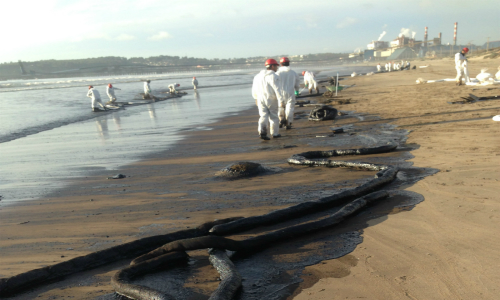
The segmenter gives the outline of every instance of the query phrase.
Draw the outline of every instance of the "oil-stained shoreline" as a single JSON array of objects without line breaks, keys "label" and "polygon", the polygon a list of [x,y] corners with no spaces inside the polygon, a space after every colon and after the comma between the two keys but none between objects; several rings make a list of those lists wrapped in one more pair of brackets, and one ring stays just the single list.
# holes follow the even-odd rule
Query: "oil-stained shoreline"
[{"label": "oil-stained shoreline", "polygon": [[[440,246],[440,242],[434,236],[450,235],[458,242],[468,238],[468,234],[455,236],[442,221],[453,218],[462,222],[453,222],[455,226],[471,228],[477,227],[486,233],[474,230],[474,234],[484,236],[493,229],[487,222],[496,219],[479,218],[480,214],[490,212],[494,216],[495,208],[487,193],[492,189],[487,186],[495,182],[490,180],[497,157],[483,156],[487,153],[494,153],[488,140],[493,132],[482,122],[491,121],[489,115],[499,106],[494,103],[479,103],[474,106],[462,107],[451,107],[440,102],[438,98],[455,97],[461,92],[447,86],[435,87],[443,91],[437,92],[433,86],[409,86],[413,73],[403,72],[356,79],[357,88],[344,91],[344,96],[354,98],[354,103],[339,108],[343,110],[361,111],[381,116],[383,120],[371,119],[366,114],[359,125],[370,127],[377,123],[393,122],[412,131],[408,147],[412,149],[413,161],[419,161],[418,165],[431,168],[438,167],[443,171],[409,186],[402,186],[408,190],[422,191],[426,200],[410,212],[387,215],[391,212],[404,211],[404,207],[380,207],[381,212],[369,211],[354,218],[349,226],[328,235],[362,230],[363,242],[349,255],[311,267],[306,267],[302,274],[303,283],[296,283],[296,298],[306,297],[313,299],[332,289],[339,295],[361,295],[365,292],[376,293],[390,299],[398,299],[397,292],[404,288],[411,290],[413,294],[425,292],[419,288],[421,282],[427,282],[431,290],[440,286],[441,282],[436,276],[443,275],[452,286],[461,280],[446,272],[449,265],[429,262],[425,265],[414,265],[430,259],[438,263],[443,254],[455,259],[456,255],[450,248]],[[297,194],[290,186],[299,182],[303,188],[312,191],[354,185],[368,175],[361,172],[345,172],[341,170],[326,170],[334,172],[324,173],[318,168],[309,168],[294,172],[281,163],[292,154],[303,152],[302,148],[310,148],[310,140],[321,140],[311,127],[302,127],[308,140],[288,144],[286,138],[278,145],[258,143],[252,146],[244,143],[256,140],[255,130],[256,113],[250,111],[247,115],[226,117],[227,127],[214,125],[215,130],[204,132],[206,140],[196,140],[178,151],[197,155],[180,159],[167,157],[157,163],[150,161],[143,162],[136,175],[132,175],[137,184],[120,182],[108,187],[102,183],[102,178],[89,178],[87,183],[101,183],[93,188],[76,187],[74,197],[66,198],[64,203],[90,212],[90,206],[99,203],[108,213],[83,214],[79,210],[79,216],[85,230],[101,236],[86,239],[90,244],[80,243],[81,247],[67,250],[65,243],[77,236],[77,229],[72,237],[62,235],[59,246],[53,244],[51,248],[61,252],[54,256],[54,261],[62,254],[66,257],[83,249],[103,247],[157,232],[163,232],[164,228],[182,228],[199,224],[201,219],[223,218],[229,216],[224,206],[228,207],[230,211],[246,212],[250,215],[256,215],[267,209],[289,206],[286,202],[302,201],[296,197],[284,202],[278,201],[280,195],[289,190]],[[251,161],[257,161],[283,168],[282,178],[287,180],[274,180],[270,177],[255,178],[232,187],[226,182],[214,181],[211,175],[229,162],[239,161],[242,156],[237,152],[243,149],[250,149],[255,151],[243,155]],[[50,293],[73,294],[91,298],[108,291],[106,284],[117,265],[99,271],[91,272],[91,279],[71,278],[67,281],[73,287],[61,290],[57,283],[52,286],[52,291],[41,289],[47,299]],[[185,286],[193,290],[196,297],[217,285],[216,275],[203,257],[205,253],[193,253],[193,265],[199,267],[188,276],[189,280]],[[462,192],[463,196],[450,202],[446,193],[440,193],[450,188],[461,189],[460,185],[453,185],[471,163],[483,168],[481,181],[474,176],[464,185],[482,184],[487,187],[475,192],[483,195],[467,197],[467,192]],[[286,244],[267,253],[281,261],[292,260],[303,255]],[[497,243],[485,237],[482,242],[475,242],[474,250],[479,253],[486,251],[484,258],[495,259],[496,254],[487,249],[496,249]],[[463,158],[462,151],[469,149],[472,141],[483,139],[472,151],[490,163],[481,165]],[[483,299],[495,299],[487,296],[493,289],[475,286],[475,279],[468,282],[470,294],[480,290],[484,295]],[[457,130],[468,131],[469,135],[459,134],[462,140],[453,142],[460,151],[453,155],[455,148],[446,143],[448,136],[457,136]],[[222,155],[216,155],[215,145],[211,145],[205,141],[228,145]],[[495,278],[491,269],[482,267],[484,272],[490,276],[482,281],[487,287]],[[476,264],[464,261],[460,263],[471,267],[468,272],[460,271],[461,276],[474,274]],[[294,249],[322,249],[314,240],[307,246],[301,246]],[[418,274],[428,266],[433,266],[435,274],[428,273],[423,277]],[[419,232],[433,229],[436,222],[441,224],[431,235],[423,236]],[[342,179],[331,185],[331,174],[338,172]],[[255,198],[257,205],[251,206],[253,198],[247,197],[258,190],[262,192]],[[404,176],[419,177],[419,173],[408,169]],[[126,227],[113,221],[119,217],[129,222]],[[143,227],[141,232],[138,225],[149,217],[149,226]],[[358,133],[360,143],[365,143],[371,139]],[[429,79],[438,79],[444,75],[429,73]],[[171,205],[161,210],[161,205],[172,199]],[[94,191],[93,201],[89,201],[88,191]],[[442,147],[439,152],[428,148],[438,145]],[[313,185],[303,178],[317,178]],[[68,219],[73,219],[70,211],[64,211]],[[203,205],[194,206],[190,203],[198,203],[204,198]],[[444,216],[440,206],[449,208]],[[373,284],[379,284],[385,288],[374,289]],[[487,242],[491,247],[476,248]],[[207,144],[203,151],[197,147],[201,144]],[[477,170],[469,170],[468,175],[477,174]],[[402,273],[398,280],[391,274]],[[179,182],[185,183],[186,188],[180,188]],[[460,212],[462,207],[467,208],[464,215]],[[474,217],[474,226],[467,220]],[[146,186],[133,192],[134,187]],[[357,290],[348,289],[353,283]],[[405,97],[414,101],[400,101]],[[273,207],[263,206],[269,201]],[[408,262],[407,258],[413,259],[415,264]],[[445,238],[448,243],[453,244],[450,238]],[[23,248],[19,246],[18,251],[23,254]],[[96,226],[97,222],[108,227]],[[152,176],[142,180],[140,176]],[[461,295],[467,292],[459,288]],[[445,293],[457,293],[446,289]],[[372,214],[376,219],[365,217]],[[428,188],[436,185],[438,190]],[[306,289],[303,294],[299,293],[302,288]],[[389,79],[396,84],[383,81]],[[175,187],[165,189],[169,184]],[[111,230],[118,235],[110,235]],[[252,257],[247,262],[252,265]],[[57,200],[45,200],[49,203]],[[467,127],[460,127],[466,122]],[[434,142],[434,137],[441,139]],[[180,171],[179,165],[185,166]],[[330,146],[323,150],[335,148]],[[188,132],[194,135],[198,132]]]}]

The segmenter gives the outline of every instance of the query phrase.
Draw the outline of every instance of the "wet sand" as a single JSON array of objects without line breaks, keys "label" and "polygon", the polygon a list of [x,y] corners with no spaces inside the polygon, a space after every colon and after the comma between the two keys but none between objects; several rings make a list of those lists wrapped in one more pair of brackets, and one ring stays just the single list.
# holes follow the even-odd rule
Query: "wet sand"
[{"label": "wet sand", "polygon": [[[304,290],[295,299],[498,299],[500,276],[498,269],[500,258],[500,243],[498,239],[500,220],[500,204],[498,200],[500,173],[500,124],[491,120],[492,116],[500,114],[500,101],[494,100],[462,105],[449,105],[447,101],[457,101],[471,93],[477,96],[487,96],[500,95],[499,86],[489,86],[492,90],[482,87],[456,87],[454,82],[445,82],[416,85],[415,80],[420,77],[426,80],[454,78],[455,74],[452,60],[423,62],[416,65],[431,65],[427,68],[411,71],[395,72],[351,79],[357,87],[343,92],[343,96],[352,98],[353,104],[338,107],[380,116],[388,122],[411,131],[407,142],[419,145],[419,149],[410,152],[416,157],[412,161],[416,167],[438,168],[440,172],[424,179],[406,189],[424,195],[425,200],[409,212],[391,215],[383,222],[373,219],[363,233],[363,243],[346,258],[307,268],[305,272],[311,274],[303,284]],[[470,59],[470,75],[475,76],[484,66],[493,72],[500,64],[500,60]],[[332,267],[345,270],[342,276],[329,276]]]},{"label": "wet sand", "polygon": [[[358,232],[364,240],[348,255],[305,268],[301,277],[304,281],[289,287],[291,299],[406,299],[494,299],[497,294],[499,247],[498,241],[499,205],[496,201],[498,191],[499,157],[498,126],[490,117],[500,113],[500,103],[489,101],[464,105],[449,105],[446,101],[455,101],[471,92],[478,96],[497,94],[499,90],[485,90],[471,91],[472,87],[456,87],[452,82],[415,85],[416,78],[433,79],[451,78],[455,75],[452,61],[424,62],[433,66],[424,69],[358,77],[345,82],[356,86],[341,93],[342,97],[351,98],[351,104],[335,105],[337,109],[365,114],[363,118],[347,116],[336,121],[335,125],[351,124],[367,130],[385,123],[398,125],[400,129],[412,130],[407,143],[417,148],[378,156],[387,161],[406,159],[409,150],[414,157],[411,161],[417,167],[441,171],[407,186],[405,190],[423,195],[426,200],[416,206],[400,207],[397,197],[369,211],[372,216],[360,214],[342,226],[299,241],[300,246],[292,248],[282,244],[267,250],[266,254],[282,260],[294,261],[303,256],[303,248],[318,249],[322,237]],[[186,132],[187,138],[169,151],[152,155],[149,159],[116,171],[96,174],[44,199],[2,208],[0,226],[2,248],[0,276],[5,277],[143,237],[192,227],[215,218],[256,215],[303,201],[317,199],[325,192],[357,185],[374,172],[334,169],[289,167],[285,160],[292,154],[310,150],[328,150],[339,147],[366,146],[366,141],[345,142],[349,137],[322,139],[315,136],[328,134],[332,122],[308,122],[305,117],[294,122],[296,129],[282,132],[283,138],[267,142],[259,141],[256,132],[257,112],[255,108],[208,125],[214,130]],[[90,299],[113,292],[108,280],[122,262],[87,273],[93,280],[82,281],[77,276],[17,297],[23,299],[72,296],[76,299]],[[225,166],[236,161],[257,161],[282,172],[240,181],[215,180],[213,174]],[[201,300],[218,285],[216,272],[200,258],[196,271],[197,279],[191,279],[185,286],[195,288]],[[471,74],[476,74],[486,63],[491,69],[499,64],[498,60],[471,61]],[[120,173],[131,176],[117,181],[105,178]],[[296,110],[304,116],[311,108]],[[191,255],[199,258],[205,255],[200,251]]]}]

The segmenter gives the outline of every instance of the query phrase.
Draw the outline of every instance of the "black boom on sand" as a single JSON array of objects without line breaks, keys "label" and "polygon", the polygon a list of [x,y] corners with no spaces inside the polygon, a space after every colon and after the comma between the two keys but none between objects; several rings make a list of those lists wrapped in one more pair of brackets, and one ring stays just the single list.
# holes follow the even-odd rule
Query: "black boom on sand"
[{"label": "black boom on sand", "polygon": [[239,219],[238,217],[209,222],[203,224],[194,229],[183,230],[167,234],[154,236],[141,239],[99,251],[94,252],[87,255],[78,257],[53,265],[33,270],[7,278],[0,278],[0,297],[7,296],[14,293],[22,291],[45,282],[60,279],[65,276],[86,270],[91,269],[120,260],[135,257],[169,242],[181,239],[192,238],[207,235],[209,229],[215,225]]},{"label": "black boom on sand", "polygon": [[[170,267],[186,261],[187,255],[185,251],[210,248],[210,261],[220,274],[222,281],[219,287],[212,295],[211,300],[232,299],[241,285],[241,278],[224,250],[229,250],[248,253],[256,252],[281,241],[333,226],[359,211],[371,203],[389,196],[388,191],[373,192],[377,189],[394,180],[398,171],[396,167],[367,163],[334,161],[326,159],[333,156],[375,154],[393,151],[397,145],[389,145],[379,147],[343,150],[321,151],[312,151],[294,155],[287,160],[291,164],[312,166],[343,167],[379,171],[373,179],[355,188],[349,189],[334,195],[282,209],[260,216],[245,218],[231,218],[203,224],[196,229],[184,230],[164,235],[150,237],[96,252],[61,263],[27,272],[8,278],[0,279],[0,297],[9,295],[28,287],[84,270],[122,259],[144,254],[132,261],[131,265],[117,272],[112,279],[112,284],[117,293],[134,299],[163,300],[175,299],[173,297],[150,288],[130,283],[137,276],[152,272],[160,268]],[[319,220],[289,227],[241,241],[236,241],[219,236],[243,231],[265,225],[274,224],[328,208],[346,204],[335,214]]]},{"label": "black boom on sand", "polygon": [[[388,191],[378,191],[357,199],[349,203],[343,207],[337,212],[320,220],[293,226],[244,240],[239,241],[217,236],[205,236],[196,238],[174,241],[135,259],[130,266],[118,272],[113,278],[112,282],[115,289],[118,294],[127,295],[134,295],[133,299],[154,300],[149,295],[158,295],[159,293],[154,294],[150,288],[129,283],[126,278],[122,273],[130,273],[129,269],[133,268],[135,272],[142,274],[148,273],[157,268],[160,263],[158,260],[169,259],[164,263],[172,263],[168,254],[200,249],[213,248],[223,249],[251,254],[262,250],[276,243],[333,226],[359,211],[371,203],[389,196]],[[228,259],[223,256],[215,256],[210,259],[220,274],[222,279],[227,278],[231,283],[217,289],[217,298],[212,295],[211,299],[232,299],[241,284],[241,279],[237,288],[234,283],[238,281],[239,276],[235,268],[229,266]],[[162,295],[163,299],[171,299],[166,295]],[[136,297],[143,292],[144,297]],[[152,263],[155,269],[150,268]],[[123,279],[118,281],[115,278]]]}]

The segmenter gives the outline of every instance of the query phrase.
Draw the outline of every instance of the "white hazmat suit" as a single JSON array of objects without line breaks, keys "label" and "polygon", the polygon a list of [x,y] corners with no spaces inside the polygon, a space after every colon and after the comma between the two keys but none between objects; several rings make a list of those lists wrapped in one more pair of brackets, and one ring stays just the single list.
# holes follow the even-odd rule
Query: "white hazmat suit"
[{"label": "white hazmat suit", "polygon": [[457,71],[457,75],[456,80],[457,84],[460,85],[462,84],[462,78],[466,77],[465,78],[466,82],[471,80],[468,77],[467,60],[465,57],[465,55],[460,52],[455,54],[455,66]]},{"label": "white hazmat suit", "polygon": [[172,94],[175,94],[177,92],[176,89],[177,86],[181,86],[176,83],[175,83],[173,84],[168,85],[169,92]]},{"label": "white hazmat suit", "polygon": [[377,72],[381,72],[381,66],[379,63],[377,66]]},{"label": "white hazmat suit", "polygon": [[194,85],[194,90],[196,90],[198,85],[198,80],[194,77],[192,81],[193,87]]},{"label": "white hazmat suit", "polygon": [[94,88],[90,88],[87,94],[87,97],[90,97],[92,101],[91,102],[91,106],[93,111],[99,110],[99,107],[103,109],[104,110],[106,110],[105,106],[102,104],[100,95],[98,91]]},{"label": "white hazmat suit", "polygon": [[282,96],[283,92],[279,86],[279,78],[273,70],[263,70],[253,78],[252,95],[255,100],[259,110],[260,118],[258,124],[258,131],[261,136],[267,137],[268,132],[267,128],[269,122],[270,124],[270,133],[273,137],[277,137],[279,133],[278,103],[283,101]]},{"label": "white hazmat suit", "polygon": [[144,99],[154,99],[154,95],[153,97],[151,89],[149,82],[144,82]]},{"label": "white hazmat suit", "polygon": [[282,91],[282,96],[283,102],[280,103],[280,110],[284,109],[285,117],[285,126],[289,129],[293,121],[295,103],[296,99],[295,92],[300,90],[300,80],[298,74],[294,71],[288,66],[281,66],[276,73],[279,79],[278,85]]},{"label": "white hazmat suit", "polygon": [[108,86],[107,89],[107,94],[110,99],[110,102],[109,100],[108,104],[112,104],[116,102],[115,90],[121,90],[118,88]]},{"label": "white hazmat suit", "polygon": [[319,93],[319,89],[314,75],[313,72],[307,71],[305,71],[304,78],[304,84],[307,85],[308,90],[309,88],[309,93],[312,93],[312,89],[316,89],[317,93]]}]

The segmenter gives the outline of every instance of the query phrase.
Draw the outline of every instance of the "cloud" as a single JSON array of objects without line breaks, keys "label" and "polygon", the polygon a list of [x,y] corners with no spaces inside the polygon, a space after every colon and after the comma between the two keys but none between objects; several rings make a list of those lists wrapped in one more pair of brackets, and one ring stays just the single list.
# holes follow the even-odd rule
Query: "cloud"
[{"label": "cloud", "polygon": [[115,40],[120,41],[127,41],[136,39],[136,37],[128,34],[121,34],[115,38]]},{"label": "cloud", "polygon": [[312,14],[308,14],[304,16],[303,19],[307,28],[318,28],[317,20],[317,16],[316,16]]},{"label": "cloud", "polygon": [[152,36],[148,37],[149,40],[157,41],[167,39],[172,38],[172,34],[171,36],[168,32],[162,31]]},{"label": "cloud", "polygon": [[81,42],[85,40],[94,40],[99,39],[108,40],[110,39],[108,35],[104,33],[93,33],[89,34],[81,35],[76,35],[69,38],[70,41],[73,42]]},{"label": "cloud", "polygon": [[348,17],[345,18],[345,19],[338,23],[336,27],[339,28],[345,28],[358,22],[358,20],[354,18]]}]

